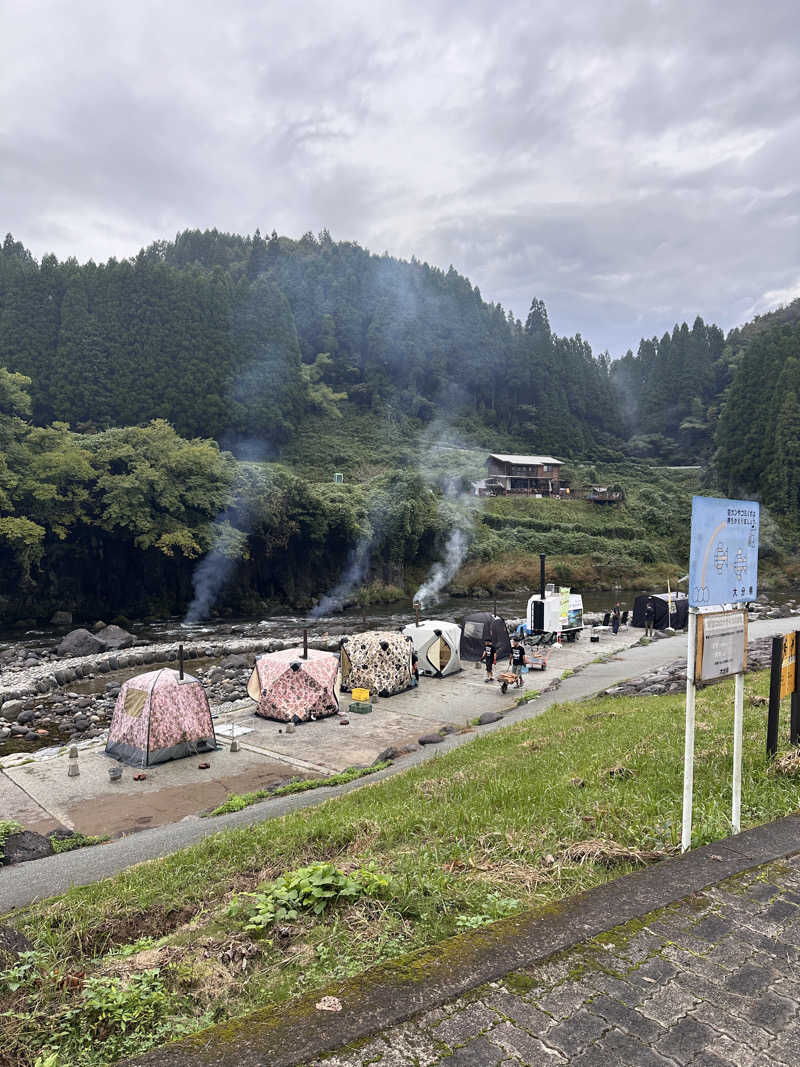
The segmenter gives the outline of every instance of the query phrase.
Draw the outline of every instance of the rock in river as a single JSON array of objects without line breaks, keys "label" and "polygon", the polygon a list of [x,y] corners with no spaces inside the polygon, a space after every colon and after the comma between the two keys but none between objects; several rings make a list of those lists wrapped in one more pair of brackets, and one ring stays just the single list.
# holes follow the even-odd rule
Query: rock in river
[{"label": "rock in river", "polygon": [[68,633],[56,648],[58,655],[65,657],[90,655],[101,652],[107,647],[99,639],[83,628],[79,628]]}]

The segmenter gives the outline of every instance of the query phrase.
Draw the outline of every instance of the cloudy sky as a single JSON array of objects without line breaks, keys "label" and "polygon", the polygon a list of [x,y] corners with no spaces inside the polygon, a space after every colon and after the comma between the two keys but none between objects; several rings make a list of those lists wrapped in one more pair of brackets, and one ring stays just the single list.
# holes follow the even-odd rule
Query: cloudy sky
[{"label": "cloudy sky", "polygon": [[533,295],[544,299],[558,333],[578,333],[614,354],[697,313],[726,328],[800,294],[800,45],[794,0],[524,0],[430,0],[286,2],[271,0],[3,0],[0,4],[0,225],[39,256],[47,252],[94,260],[132,255],[143,245],[190,227],[299,235],[327,227],[334,238],[356,240],[374,251],[454,265],[480,287],[483,295],[524,317]]}]

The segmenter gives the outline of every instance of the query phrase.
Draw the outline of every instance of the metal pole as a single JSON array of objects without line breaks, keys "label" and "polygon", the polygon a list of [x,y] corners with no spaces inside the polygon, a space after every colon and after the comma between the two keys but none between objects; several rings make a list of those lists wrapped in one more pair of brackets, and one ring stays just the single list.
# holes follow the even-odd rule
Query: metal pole
[{"label": "metal pole", "polygon": [[183,644],[179,644],[179,676],[180,680],[184,680],[184,648]]},{"label": "metal pole", "polygon": [[304,627],[303,634],[303,659],[308,660],[308,629]]},{"label": "metal pole", "polygon": [[771,668],[766,747],[768,759],[774,758],[777,753],[780,701],[781,677],[781,669],[783,654],[783,636],[775,636],[772,640]]},{"label": "metal pole", "polygon": [[688,635],[686,688],[684,775],[682,829],[681,846],[682,852],[686,852],[691,846],[694,747],[696,686],[694,679],[697,639],[697,608],[690,607],[688,617]]},{"label": "metal pole", "polygon": [[544,553],[540,553],[540,597],[543,602],[545,598],[545,566],[546,556]]},{"label": "metal pole", "polygon": [[798,683],[800,683],[800,669],[798,669],[798,660],[800,660],[800,631],[795,631],[795,681],[794,690],[791,695],[790,744],[797,745],[800,741],[800,694],[798,691]]},{"label": "metal pole", "polygon": [[735,674],[735,698],[734,721],[733,756],[732,811],[732,819],[733,833],[740,833],[741,799],[742,742],[743,726],[744,673]]},{"label": "metal pole", "polygon": [[494,591],[493,610],[493,615],[497,616],[497,606],[496,587]]},{"label": "metal pole", "polygon": [[420,623],[420,609],[419,602],[415,600],[414,604],[416,616],[416,626],[419,627]]}]

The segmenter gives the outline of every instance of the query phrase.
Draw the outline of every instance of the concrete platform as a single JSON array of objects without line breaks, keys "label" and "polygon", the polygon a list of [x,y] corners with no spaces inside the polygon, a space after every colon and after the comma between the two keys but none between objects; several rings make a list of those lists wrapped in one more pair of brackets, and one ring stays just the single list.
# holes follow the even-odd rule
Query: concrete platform
[{"label": "concrete platform", "polygon": [[[293,733],[286,733],[286,725],[255,716],[253,702],[245,701],[214,720],[219,725],[235,723],[250,729],[239,738],[240,752],[230,753],[230,739],[220,736],[221,749],[208,755],[183,759],[144,769],[147,777],[142,783],[132,780],[137,768],[124,767],[122,780],[112,784],[107,769],[116,763],[104,755],[104,741],[80,750],[80,776],[68,778],[66,749],[49,758],[7,766],[0,774],[0,812],[42,832],[60,825],[89,834],[108,834],[115,837],[196,816],[222,803],[231,794],[278,786],[293,778],[328,776],[349,767],[371,765],[387,747],[416,747],[419,737],[448,726],[460,731],[485,710],[507,710],[521,693],[515,690],[503,695],[497,683],[486,684],[484,670],[468,663],[463,670],[442,680],[423,676],[418,687],[389,698],[374,698],[371,714],[335,716],[297,727]],[[604,637],[600,645],[590,643],[586,635],[578,642],[552,647],[547,672],[531,671],[525,677],[525,689],[544,689],[565,670],[575,671],[600,655],[623,649],[638,641],[640,631],[623,631],[616,637]],[[342,710],[350,703],[349,694],[342,694]],[[204,761],[212,765],[206,771],[199,768]]]},{"label": "concrete platform", "polygon": [[[85,751],[79,757],[80,776],[71,778],[67,774],[68,760],[66,755],[9,769],[3,774],[9,784],[38,808],[40,824],[47,820],[89,834],[108,834],[113,837],[177,821],[219,805],[231,794],[280,785],[291,778],[310,776],[312,772],[245,751],[233,754],[225,748],[211,754],[174,761],[141,770],[123,765],[121,781],[112,784],[108,776],[108,768],[117,764],[99,748]],[[37,829],[22,811],[14,816],[28,828]],[[146,773],[146,780],[139,782],[132,780],[136,773]],[[199,769],[201,763],[212,764],[208,770]]]}]

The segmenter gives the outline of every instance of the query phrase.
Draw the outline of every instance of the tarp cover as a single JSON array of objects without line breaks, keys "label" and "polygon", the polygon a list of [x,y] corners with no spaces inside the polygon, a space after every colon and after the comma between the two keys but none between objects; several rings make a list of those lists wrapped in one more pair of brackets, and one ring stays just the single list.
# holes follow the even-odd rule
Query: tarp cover
[{"label": "tarp cover", "polygon": [[306,721],[336,714],[338,710],[337,676],[339,669],[339,657],[332,653],[309,649],[307,659],[303,659],[303,648],[291,648],[261,655],[257,659],[248,684],[248,693],[257,704],[256,714],[262,717],[286,722],[295,719]]},{"label": "tarp cover", "polygon": [[422,673],[433,676],[443,677],[461,669],[459,650],[461,631],[457,623],[434,620],[421,620],[419,625],[412,623],[404,628],[403,634],[410,638],[419,658],[418,667]]},{"label": "tarp cover", "polygon": [[511,645],[505,620],[501,617],[488,612],[475,612],[466,616],[461,628],[460,655],[462,660],[475,662],[480,660],[486,640],[491,640],[496,649],[498,661],[510,656]]},{"label": "tarp cover", "polygon": [[186,673],[181,680],[177,670],[166,668],[137,676],[124,682],[116,702],[109,730],[106,753],[133,766],[146,766],[216,749],[216,742],[209,704],[204,688],[198,679]]},{"label": "tarp cover", "polygon": [[412,642],[401,633],[386,631],[374,631],[355,635],[343,639],[341,648],[342,690],[348,691],[360,687],[382,696],[390,696],[410,688],[411,680],[411,660]]},{"label": "tarp cover", "polygon": [[654,607],[654,628],[660,630],[666,629],[670,625],[676,629],[686,629],[688,618],[688,599],[685,593],[672,593],[672,611],[668,613],[667,593],[642,594],[635,598],[632,620],[633,627],[645,627],[645,610],[648,599],[652,596]]}]

